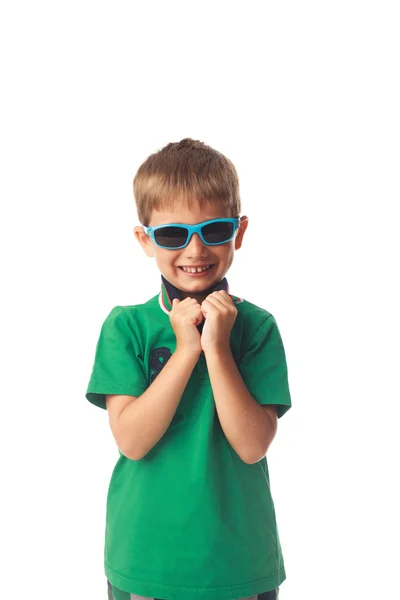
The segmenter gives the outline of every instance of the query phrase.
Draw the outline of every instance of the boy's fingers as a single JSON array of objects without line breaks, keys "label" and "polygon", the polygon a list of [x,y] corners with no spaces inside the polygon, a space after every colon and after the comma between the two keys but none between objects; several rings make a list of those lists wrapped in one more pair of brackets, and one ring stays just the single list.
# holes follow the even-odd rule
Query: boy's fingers
[{"label": "boy's fingers", "polygon": [[183,300],[182,301],[176,298],[173,299],[172,303],[172,307],[173,307],[181,303],[185,306],[185,309],[188,306],[197,304],[197,302],[195,299],[188,297],[187,297]]}]

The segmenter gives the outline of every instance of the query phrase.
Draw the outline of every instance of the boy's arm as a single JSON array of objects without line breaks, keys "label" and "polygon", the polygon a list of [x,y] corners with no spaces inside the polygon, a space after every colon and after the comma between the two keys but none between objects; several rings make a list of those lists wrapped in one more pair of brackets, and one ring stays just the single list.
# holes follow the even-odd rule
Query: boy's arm
[{"label": "boy's arm", "polygon": [[[145,392],[138,397],[134,397],[128,402],[125,397],[107,394],[106,399],[111,429],[116,442],[122,453],[132,460],[138,460],[144,457],[164,435],[172,420],[191,374],[199,358],[199,352],[182,351],[177,349]],[[121,412],[121,400],[125,405]]]},{"label": "boy's arm", "polygon": [[233,448],[243,461],[249,464],[256,463],[264,457],[277,431],[277,414],[275,405],[260,405],[249,393],[234,360],[230,348],[209,350],[205,352],[205,356],[219,420],[226,437]]}]

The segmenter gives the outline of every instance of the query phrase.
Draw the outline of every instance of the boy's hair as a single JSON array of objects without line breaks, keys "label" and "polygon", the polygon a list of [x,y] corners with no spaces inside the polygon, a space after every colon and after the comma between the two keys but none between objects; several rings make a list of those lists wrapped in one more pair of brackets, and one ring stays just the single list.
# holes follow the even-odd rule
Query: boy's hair
[{"label": "boy's hair", "polygon": [[152,210],[172,210],[175,205],[181,203],[190,207],[195,202],[200,204],[206,200],[218,201],[227,208],[232,218],[239,217],[241,210],[238,175],[232,162],[221,153],[199,141],[190,138],[186,138],[178,142],[169,144],[157,152],[149,156],[139,168],[133,182],[133,190],[137,208],[138,217],[141,224],[148,226]]}]

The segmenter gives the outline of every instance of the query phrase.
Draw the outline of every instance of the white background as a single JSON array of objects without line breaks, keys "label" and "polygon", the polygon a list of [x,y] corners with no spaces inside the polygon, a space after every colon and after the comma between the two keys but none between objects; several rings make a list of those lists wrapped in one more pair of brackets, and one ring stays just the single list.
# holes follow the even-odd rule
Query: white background
[{"label": "white background", "polygon": [[287,575],[281,587],[281,600],[400,599],[398,492],[399,370],[398,217],[394,215],[399,202],[399,23],[396,1],[254,2],[87,2],[74,2],[3,2],[0,15],[1,99],[2,386],[1,597],[49,600],[106,600],[102,560],[106,495],[112,470],[118,455],[105,413],[84,399],[101,324],[113,306],[139,303],[157,294],[161,280],[154,261],[146,257],[131,232],[138,223],[132,193],[132,179],[143,159],[169,142],[193,136],[223,152],[235,163],[240,177],[243,211],[250,225],[227,278],[232,292],[272,311],[280,328],[287,355],[293,407],[279,422],[277,435],[268,453],[272,488]]}]

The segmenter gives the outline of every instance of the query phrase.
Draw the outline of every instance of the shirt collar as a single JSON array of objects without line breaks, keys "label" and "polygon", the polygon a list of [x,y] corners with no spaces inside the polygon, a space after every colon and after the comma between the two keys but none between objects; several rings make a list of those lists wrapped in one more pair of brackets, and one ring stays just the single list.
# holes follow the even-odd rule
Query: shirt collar
[{"label": "shirt collar", "polygon": [[[159,302],[162,310],[167,313],[171,312],[172,307],[172,303],[174,298],[181,300],[181,291],[172,284],[162,275],[161,276],[162,283],[161,287],[161,291],[159,297]],[[207,291],[207,295],[214,291],[225,290],[229,295],[229,285],[227,279],[224,277],[220,282],[208,290]],[[230,297],[234,300],[233,296]]]}]

